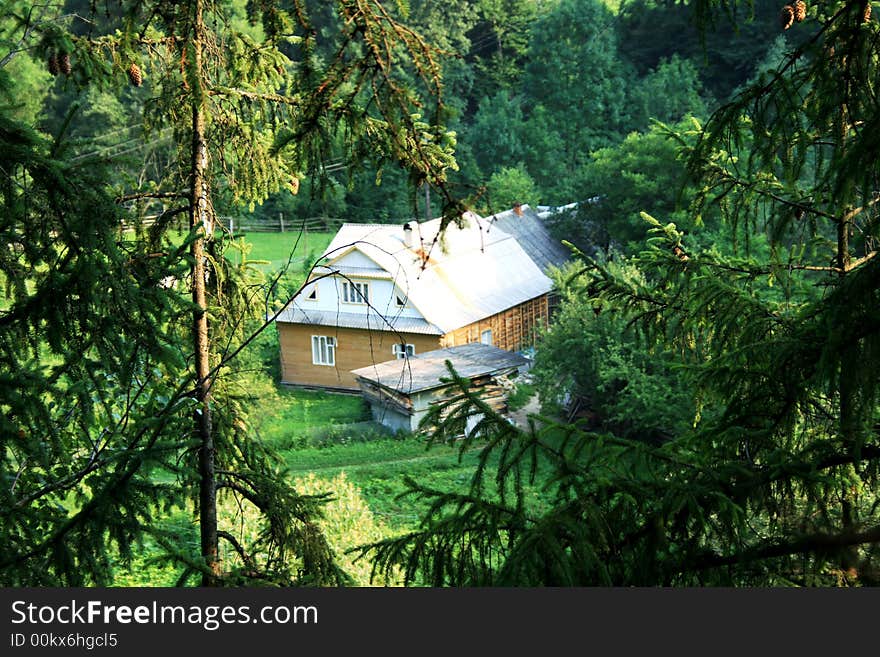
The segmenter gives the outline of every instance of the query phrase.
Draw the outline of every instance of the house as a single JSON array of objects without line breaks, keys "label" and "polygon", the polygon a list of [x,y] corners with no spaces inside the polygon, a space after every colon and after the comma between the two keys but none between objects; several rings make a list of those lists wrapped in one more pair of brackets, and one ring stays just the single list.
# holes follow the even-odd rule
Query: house
[{"label": "house", "polygon": [[440,379],[450,375],[445,362],[450,362],[457,374],[470,380],[472,389],[478,390],[482,400],[497,412],[504,413],[507,409],[507,394],[501,381],[518,373],[519,369],[527,364],[527,359],[520,355],[481,342],[435,350],[404,359],[394,359],[352,371],[365,399],[370,403],[373,419],[394,430],[415,431],[433,404],[445,401],[458,392]]},{"label": "house", "polygon": [[[514,352],[531,346],[538,328],[548,320],[548,296],[553,284],[533,258],[549,263],[553,256],[542,259],[538,249],[553,253],[550,236],[533,226],[526,245],[513,236],[518,222],[512,218],[499,220],[466,213],[461,227],[451,225],[439,235],[440,220],[402,225],[368,224],[343,224],[302,290],[276,318],[281,348],[282,383],[350,390],[359,389],[352,371],[393,358],[405,358],[433,350],[478,342]],[[524,221],[540,220],[530,214]]]}]

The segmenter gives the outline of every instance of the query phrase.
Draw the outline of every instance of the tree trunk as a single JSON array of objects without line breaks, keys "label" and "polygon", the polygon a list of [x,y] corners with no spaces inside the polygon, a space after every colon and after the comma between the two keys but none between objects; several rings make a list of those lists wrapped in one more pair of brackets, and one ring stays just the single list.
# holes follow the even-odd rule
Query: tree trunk
[{"label": "tree trunk", "polygon": [[199,507],[201,550],[205,563],[214,575],[203,575],[202,586],[214,585],[219,571],[215,472],[211,411],[211,390],[206,291],[205,242],[212,232],[212,219],[209,208],[207,176],[208,154],[205,136],[205,123],[202,54],[204,43],[203,5],[201,0],[195,0],[194,5],[193,30],[193,65],[191,87],[192,135],[190,177],[191,195],[189,217],[191,230],[200,231],[191,246],[192,264],[192,298],[194,303],[193,328],[197,408],[194,414],[195,430],[199,440],[199,474],[200,478]]},{"label": "tree trunk", "polygon": [[[842,440],[848,449],[854,449],[857,442],[856,414],[854,400],[855,390],[852,379],[852,372],[857,369],[858,363],[853,361],[858,358],[856,346],[851,344],[842,354],[838,383],[838,391],[840,403],[839,414],[839,430]],[[848,188],[844,195],[841,215],[837,223],[837,249],[836,258],[839,276],[841,280],[845,277],[851,264],[850,243],[849,238],[855,215],[852,210],[853,206],[850,202],[850,196]],[[851,491],[848,484],[843,483],[840,490],[841,506],[841,521],[844,532],[852,532],[855,525]],[[841,105],[838,131],[840,156],[842,160],[847,147],[849,124],[845,105]],[[858,564],[858,551],[856,546],[847,546],[841,552],[840,565],[842,570],[848,571]]]}]

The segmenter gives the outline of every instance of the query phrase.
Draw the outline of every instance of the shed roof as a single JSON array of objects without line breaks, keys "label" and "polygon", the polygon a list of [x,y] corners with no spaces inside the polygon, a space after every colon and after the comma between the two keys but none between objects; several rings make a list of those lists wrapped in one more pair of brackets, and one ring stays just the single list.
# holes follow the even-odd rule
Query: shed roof
[{"label": "shed roof", "polygon": [[495,346],[478,343],[464,345],[425,352],[407,359],[396,359],[358,369],[352,371],[355,377],[375,382],[389,389],[408,394],[439,387],[446,385],[440,382],[441,377],[448,377],[449,373],[445,363],[449,360],[458,374],[468,378],[490,374],[525,365],[528,361],[521,355],[503,350]]}]

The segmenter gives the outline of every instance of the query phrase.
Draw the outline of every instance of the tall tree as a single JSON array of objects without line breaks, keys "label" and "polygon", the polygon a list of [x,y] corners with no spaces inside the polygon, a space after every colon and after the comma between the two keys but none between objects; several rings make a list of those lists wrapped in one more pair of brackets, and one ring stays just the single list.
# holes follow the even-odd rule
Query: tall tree
[{"label": "tall tree", "polygon": [[[606,250],[613,245],[618,252],[635,253],[642,249],[649,227],[641,218],[640,211],[676,221],[681,228],[692,226],[685,211],[692,190],[687,184],[685,164],[679,156],[680,144],[669,136],[670,128],[656,123],[644,133],[631,133],[619,144],[599,149],[591,153],[589,159],[577,171],[575,181],[583,196],[592,200],[579,206],[573,217],[562,215],[552,223],[555,234],[587,251],[593,245]],[[677,124],[674,129],[680,133],[679,139],[693,139],[699,123],[688,120]]]},{"label": "tall tree", "polygon": [[479,0],[476,4],[478,19],[470,33],[471,48],[467,59],[473,63],[475,76],[471,107],[472,112],[483,99],[494,96],[502,91],[513,92],[519,85],[528,58],[527,54],[532,33],[531,28],[539,13],[539,4],[531,0]]},{"label": "tall tree", "polygon": [[[459,378],[463,401],[445,421],[437,409],[441,438],[459,433],[469,412],[484,414],[482,429],[489,437],[481,455],[484,468],[498,457],[494,481],[480,469],[467,496],[414,487],[434,503],[417,533],[374,545],[380,567],[403,562],[410,576],[435,583],[590,584],[859,585],[880,582],[880,521],[876,492],[880,455],[877,361],[880,356],[880,260],[876,259],[879,122],[874,86],[880,64],[880,28],[863,0],[788,7],[782,30],[801,17],[807,33],[781,65],[714,115],[689,155],[690,170],[700,183],[694,215],[714,205],[737,237],[730,249],[705,248],[673,224],[646,216],[652,235],[631,263],[640,272],[588,260],[581,292],[602,310],[622,315],[647,343],[664,344],[692,379],[698,404],[691,428],[660,446],[574,425],[521,433],[497,418]],[[548,507],[528,503],[521,483],[542,473],[555,501]],[[756,234],[766,240],[770,252],[751,250]]]},{"label": "tall tree", "polygon": [[551,203],[564,204],[577,198],[570,182],[578,166],[584,162],[591,151],[615,142],[627,126],[628,113],[626,91],[630,83],[631,71],[619,57],[613,16],[606,6],[596,0],[562,0],[532,25],[528,61],[523,79],[523,89],[528,121],[524,140],[529,160],[528,171],[547,193]]},{"label": "tall tree", "polygon": [[[319,167],[342,142],[351,162],[403,163],[415,185],[426,181],[442,191],[446,167],[452,166],[451,139],[431,117],[405,81],[418,79],[435,97],[439,95],[440,79],[434,51],[380,2],[339,2],[336,6],[343,32],[332,35],[331,60],[321,59],[305,3],[295,3],[289,12],[273,1],[249,4],[251,22],[260,24],[263,39],[255,40],[255,30],[236,31],[223,2],[196,0],[189,2],[120,3],[119,12],[107,18],[107,29],[75,34],[59,28],[43,31],[42,51],[48,58],[64,54],[78,83],[96,85],[126,83],[147,93],[144,121],[150,131],[171,130],[178,148],[176,161],[163,178],[122,194],[119,199],[167,203],[156,222],[133,243],[140,254],[161,253],[186,265],[191,299],[185,324],[181,315],[165,317],[169,333],[187,338],[191,376],[170,396],[177,403],[157,414],[157,437],[170,438],[165,426],[173,417],[179,433],[183,414],[190,417],[191,435],[161,462],[191,490],[198,513],[200,553],[194,556],[170,534],[151,531],[170,556],[186,567],[182,581],[197,572],[205,585],[256,578],[282,582],[321,583],[341,580],[313,520],[317,499],[297,495],[274,470],[266,454],[248,438],[247,416],[231,396],[218,397],[228,389],[229,363],[253,338],[251,317],[264,307],[258,291],[222,257],[225,240],[216,221],[217,207],[234,203],[256,204],[282,188],[295,193],[306,172]],[[217,500],[221,491],[259,509],[264,519],[256,539],[248,546],[220,525]],[[175,248],[166,231],[173,217],[183,214],[189,218],[189,233],[182,248]],[[108,503],[108,490],[99,490],[76,510],[76,517],[89,513],[100,532],[102,515],[88,509]],[[36,563],[45,556],[38,545],[5,564]],[[128,477],[146,474],[138,469],[138,444],[128,453]],[[134,516],[128,526],[132,538],[152,530]],[[107,475],[105,470],[77,483],[77,491]],[[219,542],[229,544],[233,556],[222,563]],[[46,577],[70,578],[70,570],[51,570]],[[106,573],[87,568],[83,574],[100,580]],[[178,299],[178,291],[163,290],[169,298]]]}]

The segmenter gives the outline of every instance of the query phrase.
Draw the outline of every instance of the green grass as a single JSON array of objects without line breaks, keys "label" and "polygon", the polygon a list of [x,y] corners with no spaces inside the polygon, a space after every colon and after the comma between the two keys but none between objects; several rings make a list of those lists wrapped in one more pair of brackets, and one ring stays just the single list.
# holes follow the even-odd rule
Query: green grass
[{"label": "green grass", "polygon": [[404,476],[408,475],[427,486],[462,490],[467,486],[476,464],[476,452],[469,453],[459,462],[457,446],[435,445],[428,449],[425,440],[409,435],[391,436],[387,430],[371,422],[368,406],[361,396],[296,389],[282,389],[278,400],[265,404],[259,411],[262,416],[259,431],[262,438],[279,451],[293,479],[313,473],[327,480],[344,471],[350,481],[360,489],[371,510],[395,529],[413,527],[425,507],[411,498],[396,500],[396,496],[405,491]]},{"label": "green grass", "polygon": [[293,477],[312,472],[323,478],[330,478],[344,471],[350,481],[359,487],[371,510],[393,528],[413,528],[427,505],[410,497],[396,499],[407,490],[403,477],[410,476],[423,485],[442,489],[465,490],[476,467],[476,451],[468,452],[460,462],[458,448],[445,445],[435,445],[428,449],[424,440],[410,436],[402,439],[389,438],[346,444],[339,444],[321,448],[315,447],[285,450],[282,454]]},{"label": "green grass", "polygon": [[[360,490],[371,511],[395,531],[414,529],[428,505],[412,496],[398,497],[408,489],[404,480],[407,475],[423,486],[440,490],[466,492],[478,464],[479,446],[461,454],[458,445],[435,444],[428,448],[426,439],[408,434],[391,436],[372,423],[363,421],[369,415],[365,402],[357,396],[294,389],[282,391],[280,403],[276,403],[274,412],[267,414],[261,428],[261,435],[279,451],[292,478],[303,477],[311,473],[327,481],[342,472]],[[542,495],[535,485],[530,492],[531,499],[538,501]],[[491,473],[496,464],[494,457],[488,466]]]},{"label": "green grass", "polygon": [[[287,232],[283,233],[247,233],[244,237],[244,242],[252,248],[247,255],[248,260],[258,260],[267,261],[267,264],[258,264],[259,268],[268,273],[277,272],[286,266],[292,253],[291,268],[299,271],[307,260],[310,265],[326,249],[335,234],[327,232],[313,233]],[[241,253],[231,248],[228,253],[231,260],[237,263],[241,262]]]},{"label": "green grass", "polygon": [[261,437],[269,444],[277,448],[283,448],[298,441],[301,436],[313,436],[316,430],[344,424],[360,423],[370,420],[369,407],[361,396],[340,394],[318,391],[281,388],[279,392],[279,400],[261,405],[260,412],[262,417],[259,428]]},{"label": "green grass", "polygon": [[[408,490],[404,479],[407,475],[423,486],[444,491],[467,492],[478,463],[479,445],[461,454],[458,445],[435,444],[428,448],[425,438],[404,434],[395,437],[380,434],[373,423],[363,421],[369,416],[367,405],[360,396],[298,389],[281,389],[277,397],[260,404],[252,414],[261,417],[259,435],[278,450],[291,480],[305,479],[311,472],[329,487],[333,478],[341,472],[356,489],[388,536],[416,529],[429,504],[410,495],[400,496]],[[160,552],[148,538],[142,550],[137,550],[133,563],[117,565],[114,585],[173,585],[180,568],[153,562],[150,557]],[[545,504],[539,483],[525,486],[530,506]],[[191,516],[176,511],[166,521],[181,523],[181,535],[187,535]],[[487,470],[490,480],[498,460],[491,458]],[[358,543],[358,534],[350,536],[353,545]]]},{"label": "green grass", "polygon": [[537,388],[534,384],[524,383],[519,383],[508,397],[508,406],[510,411],[515,411],[520,409],[525,406],[528,402],[537,392]]}]

